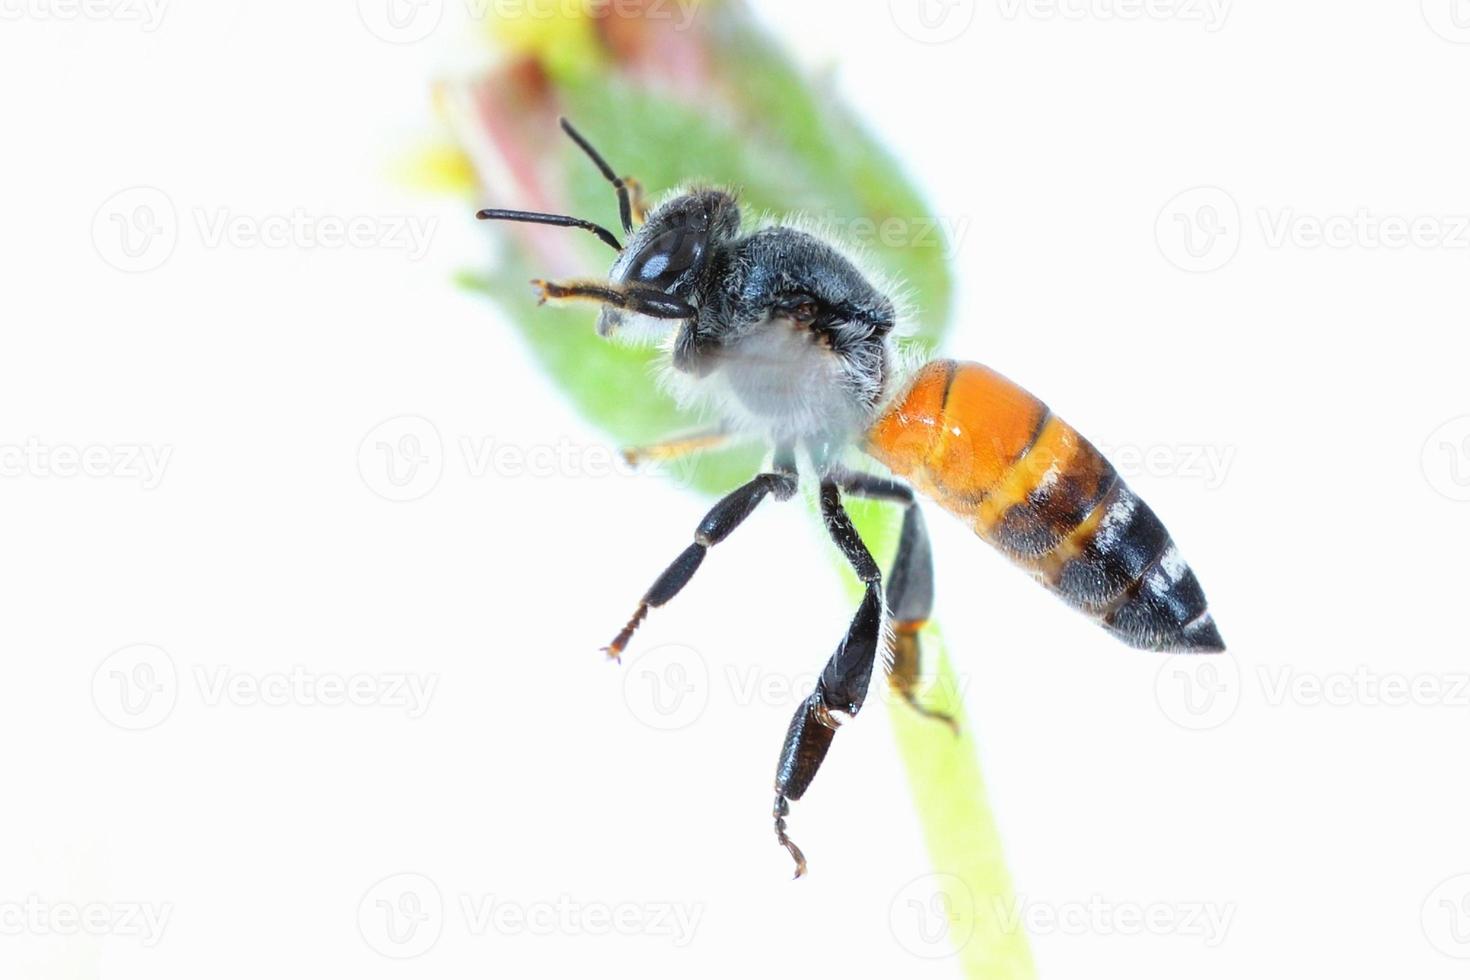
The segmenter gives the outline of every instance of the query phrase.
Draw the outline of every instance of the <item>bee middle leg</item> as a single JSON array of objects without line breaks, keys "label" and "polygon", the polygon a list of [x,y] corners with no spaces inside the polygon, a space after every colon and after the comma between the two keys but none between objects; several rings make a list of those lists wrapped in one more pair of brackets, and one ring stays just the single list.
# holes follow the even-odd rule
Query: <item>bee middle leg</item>
[{"label": "bee middle leg", "polygon": [[724,539],[744,521],[768,494],[785,501],[796,494],[798,483],[794,454],[789,448],[779,448],[774,457],[772,471],[761,473],[717,502],[696,528],[693,541],[659,577],[644,595],[630,620],[604,650],[612,659],[618,659],[651,609],[665,605],[690,581],[710,548]]},{"label": "bee middle leg", "polygon": [[814,692],[799,706],[790,724],[779,759],[775,783],[776,797],[773,809],[776,837],[796,863],[796,878],[806,873],[806,860],[801,850],[788,836],[785,819],[789,812],[789,801],[801,799],[821,765],[843,718],[857,715],[865,701],[881,638],[884,605],[881,572],[842,504],[840,486],[830,478],[822,480],[820,501],[825,527],[865,587],[864,596],[846,634],[819,677]]}]

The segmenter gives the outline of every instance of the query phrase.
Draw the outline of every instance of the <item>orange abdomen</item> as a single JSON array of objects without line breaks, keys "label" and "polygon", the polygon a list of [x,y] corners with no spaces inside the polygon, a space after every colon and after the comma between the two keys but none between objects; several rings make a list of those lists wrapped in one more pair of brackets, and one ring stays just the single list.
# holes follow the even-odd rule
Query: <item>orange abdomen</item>
[{"label": "orange abdomen", "polygon": [[1206,651],[1224,649],[1199,585],[1157,517],[1129,488],[1099,451],[1031,394],[983,365],[945,360],[926,364],[868,432],[866,450],[900,477],[970,524],[977,534],[1031,572],[1050,589],[1096,619],[1130,645],[1153,649]]}]

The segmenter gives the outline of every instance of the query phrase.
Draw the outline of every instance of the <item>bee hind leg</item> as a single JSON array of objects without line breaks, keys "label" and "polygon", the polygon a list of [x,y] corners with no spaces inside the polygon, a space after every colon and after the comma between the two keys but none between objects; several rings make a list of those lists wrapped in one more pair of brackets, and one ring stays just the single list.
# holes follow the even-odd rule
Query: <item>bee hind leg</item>
[{"label": "bee hind leg", "polygon": [[922,660],[920,633],[931,616],[934,596],[932,551],[926,527],[913,490],[907,484],[867,473],[844,471],[835,478],[843,490],[853,495],[902,505],[905,509],[898,548],[887,580],[886,599],[894,636],[888,679],[890,689],[918,714],[945,724],[957,735],[959,731],[957,720],[947,713],[926,706],[919,699]]}]

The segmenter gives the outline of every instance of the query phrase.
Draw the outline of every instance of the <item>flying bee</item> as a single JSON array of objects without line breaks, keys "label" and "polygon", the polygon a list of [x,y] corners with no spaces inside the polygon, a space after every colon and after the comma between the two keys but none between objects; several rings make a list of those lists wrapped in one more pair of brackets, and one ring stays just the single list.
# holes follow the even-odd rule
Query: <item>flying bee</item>
[{"label": "flying bee", "polygon": [[[862,710],[877,659],[883,655],[893,689],[918,711],[948,721],[919,704],[920,636],[934,602],[931,549],[915,491],[937,502],[1057,595],[1131,647],[1168,652],[1218,652],[1225,649],[1200,585],[1158,518],[1092,444],[1025,390],[981,364],[937,359],[902,378],[893,333],[898,317],[897,304],[835,246],[808,231],[779,225],[746,232],[733,194],[707,186],[681,190],[648,212],[638,182],[618,176],[588,142],[564,119],[560,125],[614,186],[627,245],[602,225],[570,216],[494,209],[479,211],[478,218],[559,225],[589,230],[618,253],[607,279],[533,283],[542,300],[589,302],[600,307],[597,331],[661,339],[675,376],[712,399],[724,421],[720,429],[633,451],[632,456],[667,459],[712,448],[740,433],[770,446],[769,466],[712,506],[686,547],[648,589],[605,651],[617,659],[651,610],[664,606],[688,584],[712,548],[731,534],[768,497],[787,501],[798,491],[798,453],[807,458],[819,484],[819,507],[827,531],[865,589],[843,638],[790,723],[777,765],[773,811],[776,837],[804,874],[807,860],[786,832],[790,801],[802,799],[843,722]],[[843,506],[846,494],[890,502],[904,512],[899,544],[886,580]],[[891,477],[853,469],[842,460],[856,446],[887,468]]]}]

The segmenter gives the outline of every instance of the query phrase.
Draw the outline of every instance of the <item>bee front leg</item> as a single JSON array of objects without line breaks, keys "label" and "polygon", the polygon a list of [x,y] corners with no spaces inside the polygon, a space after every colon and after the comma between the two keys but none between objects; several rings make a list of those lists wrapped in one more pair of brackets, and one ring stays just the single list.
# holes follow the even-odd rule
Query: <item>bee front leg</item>
[{"label": "bee front leg", "polygon": [[647,287],[623,286],[603,281],[583,280],[561,283],[535,279],[530,282],[537,289],[541,305],[550,300],[582,301],[629,311],[659,319],[680,320],[693,318],[698,314],[695,308],[677,297]]}]

